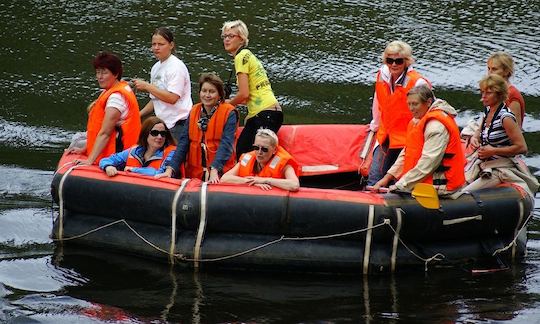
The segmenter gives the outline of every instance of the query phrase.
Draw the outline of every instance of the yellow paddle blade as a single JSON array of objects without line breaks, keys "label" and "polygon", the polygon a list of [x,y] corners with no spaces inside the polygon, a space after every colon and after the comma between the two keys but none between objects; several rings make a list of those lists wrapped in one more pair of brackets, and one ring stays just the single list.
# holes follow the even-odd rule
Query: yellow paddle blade
[{"label": "yellow paddle blade", "polygon": [[420,205],[426,208],[431,209],[436,209],[440,208],[439,198],[436,189],[432,185],[425,183],[419,183],[415,185],[413,190],[411,194],[413,198],[415,198]]}]

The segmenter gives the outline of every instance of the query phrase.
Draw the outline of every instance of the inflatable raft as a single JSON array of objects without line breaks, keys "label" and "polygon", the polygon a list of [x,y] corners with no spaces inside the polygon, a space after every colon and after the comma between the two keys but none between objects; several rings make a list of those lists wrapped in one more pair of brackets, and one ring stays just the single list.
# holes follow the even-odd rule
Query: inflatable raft
[{"label": "inflatable raft", "polygon": [[[439,199],[438,209],[425,208],[409,194],[382,194],[355,190],[303,187],[296,193],[274,188],[268,192],[254,186],[222,184],[210,185],[197,179],[157,179],[122,172],[111,179],[96,166],[74,166],[72,161],[81,156],[65,154],[60,161],[52,183],[52,194],[59,207],[52,235],[61,244],[77,244],[100,250],[105,249],[197,267],[213,268],[217,267],[256,268],[267,270],[292,270],[326,272],[352,272],[363,273],[395,271],[412,266],[426,267],[431,264],[460,264],[492,258],[505,263],[524,256],[526,243],[526,224],[533,208],[532,201],[517,188],[508,186],[481,190],[463,195],[457,200]],[[302,126],[284,126],[280,131],[280,141],[297,159],[302,168],[301,183],[318,183],[315,178],[327,180],[340,175],[355,174],[361,164],[360,156],[368,133],[365,125],[306,125]]]}]

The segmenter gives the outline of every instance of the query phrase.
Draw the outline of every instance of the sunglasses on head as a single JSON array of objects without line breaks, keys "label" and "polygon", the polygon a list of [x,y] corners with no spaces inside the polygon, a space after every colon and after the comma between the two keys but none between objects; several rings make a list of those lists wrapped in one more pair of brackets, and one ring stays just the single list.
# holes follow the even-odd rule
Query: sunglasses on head
[{"label": "sunglasses on head", "polygon": [[386,63],[390,65],[392,65],[394,63],[397,65],[402,65],[404,62],[404,58],[395,58],[397,59],[391,58],[386,58]]},{"label": "sunglasses on head", "polygon": [[156,137],[159,135],[161,135],[161,137],[165,138],[168,133],[167,131],[151,130],[150,133],[151,136]]},{"label": "sunglasses on head", "polygon": [[269,152],[269,148],[268,147],[253,145],[252,148],[253,150],[258,151],[260,150],[261,151],[265,153]]}]

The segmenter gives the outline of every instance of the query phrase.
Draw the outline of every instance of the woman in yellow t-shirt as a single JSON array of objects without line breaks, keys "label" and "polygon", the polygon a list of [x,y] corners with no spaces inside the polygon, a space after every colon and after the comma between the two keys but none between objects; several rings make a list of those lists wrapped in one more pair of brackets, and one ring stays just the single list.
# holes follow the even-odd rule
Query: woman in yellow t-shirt
[{"label": "woman in yellow t-shirt", "polygon": [[234,59],[235,68],[237,79],[238,91],[232,99],[228,99],[227,102],[233,105],[246,104],[248,109],[248,113],[245,120],[244,127],[238,139],[236,152],[238,157],[243,153],[248,152],[252,150],[252,146],[256,133],[259,128],[267,128],[277,133],[283,122],[283,112],[272,90],[266,71],[259,60],[256,57],[247,47],[249,41],[248,37],[249,33],[246,24],[240,20],[224,22],[221,37],[223,40],[224,48]]}]

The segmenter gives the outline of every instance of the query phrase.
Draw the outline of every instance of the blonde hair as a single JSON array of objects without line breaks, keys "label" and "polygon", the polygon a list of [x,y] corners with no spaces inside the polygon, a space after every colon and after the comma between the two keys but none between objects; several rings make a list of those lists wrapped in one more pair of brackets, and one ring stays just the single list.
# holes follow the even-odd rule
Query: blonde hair
[{"label": "blonde hair", "polygon": [[492,73],[482,78],[479,82],[480,91],[484,91],[488,89],[493,91],[497,93],[497,96],[500,101],[506,100],[508,96],[508,87],[507,83],[505,79],[499,75]]},{"label": "blonde hair", "polygon": [[239,36],[241,37],[244,42],[244,46],[247,46],[249,42],[249,32],[246,24],[241,20],[235,20],[233,21],[226,21],[223,25],[221,32],[222,30],[222,35],[224,34],[226,30],[236,28],[237,31]]},{"label": "blonde hair", "polygon": [[397,40],[389,43],[387,45],[381,56],[383,64],[386,63],[386,59],[389,54],[398,54],[403,57],[406,63],[406,67],[411,65],[416,61],[412,55],[412,49],[410,45],[403,41]]},{"label": "blonde hair", "polygon": [[487,61],[488,62],[493,61],[500,65],[505,74],[507,74],[506,78],[510,78],[514,73],[514,61],[511,55],[507,53],[502,51],[498,51],[490,55],[490,56]]},{"label": "blonde hair", "polygon": [[274,147],[277,147],[279,143],[278,137],[277,136],[275,132],[269,129],[265,128],[259,128],[257,131],[256,136],[262,137],[263,138],[267,138],[270,140],[270,144]]}]

